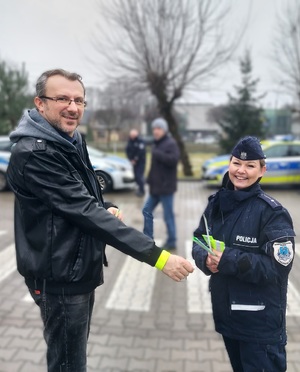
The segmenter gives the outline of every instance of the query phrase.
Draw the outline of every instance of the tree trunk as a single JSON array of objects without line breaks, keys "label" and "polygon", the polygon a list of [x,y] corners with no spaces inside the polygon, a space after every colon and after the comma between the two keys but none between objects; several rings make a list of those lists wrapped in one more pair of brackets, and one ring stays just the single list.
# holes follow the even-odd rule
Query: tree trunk
[{"label": "tree trunk", "polygon": [[193,173],[192,168],[186,148],[178,129],[178,124],[172,112],[172,105],[168,104],[170,105],[165,105],[163,111],[160,106],[160,109],[161,113],[168,123],[169,125],[169,129],[170,131],[177,143],[180,151],[180,155],[181,161],[183,168],[183,172],[185,176],[193,176]]}]

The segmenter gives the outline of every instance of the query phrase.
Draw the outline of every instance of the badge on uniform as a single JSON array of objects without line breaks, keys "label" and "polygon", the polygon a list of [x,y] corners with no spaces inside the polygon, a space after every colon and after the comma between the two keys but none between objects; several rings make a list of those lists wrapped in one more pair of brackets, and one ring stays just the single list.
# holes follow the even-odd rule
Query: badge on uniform
[{"label": "badge on uniform", "polygon": [[282,265],[284,266],[288,266],[291,262],[293,259],[294,255],[293,246],[291,241],[286,241],[288,242],[277,242],[273,243],[274,255],[275,259]]}]

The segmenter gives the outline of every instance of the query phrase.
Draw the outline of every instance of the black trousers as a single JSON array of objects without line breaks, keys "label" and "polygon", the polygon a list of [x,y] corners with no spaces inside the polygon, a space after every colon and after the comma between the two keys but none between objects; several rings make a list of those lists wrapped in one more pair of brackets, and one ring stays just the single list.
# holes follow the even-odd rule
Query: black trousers
[{"label": "black trousers", "polygon": [[285,345],[281,344],[272,344],[272,345],[241,341],[228,338],[223,335],[223,338],[230,361],[234,372],[285,372],[287,367],[286,360],[286,354]]},{"label": "black trousers", "polygon": [[142,194],[144,194],[144,186],[145,182],[144,178],[145,164],[143,163],[136,163],[138,164],[134,165],[134,171],[135,181],[137,184],[139,189],[138,191]]}]

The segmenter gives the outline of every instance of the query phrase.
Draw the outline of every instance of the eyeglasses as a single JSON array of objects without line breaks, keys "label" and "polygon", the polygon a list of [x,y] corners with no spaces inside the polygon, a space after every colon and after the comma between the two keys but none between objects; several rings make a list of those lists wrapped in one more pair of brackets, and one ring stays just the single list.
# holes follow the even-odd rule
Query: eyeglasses
[{"label": "eyeglasses", "polygon": [[84,106],[84,108],[87,104],[88,103],[81,98],[71,99],[67,97],[55,97],[39,96],[40,99],[48,99],[56,102],[60,104],[69,105],[73,102],[79,107]]}]

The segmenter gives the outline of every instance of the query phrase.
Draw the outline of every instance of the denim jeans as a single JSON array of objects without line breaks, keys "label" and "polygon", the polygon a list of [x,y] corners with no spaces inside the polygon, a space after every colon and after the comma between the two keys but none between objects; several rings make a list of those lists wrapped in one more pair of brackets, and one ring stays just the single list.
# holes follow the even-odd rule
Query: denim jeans
[{"label": "denim jeans", "polygon": [[86,356],[87,342],[89,334],[90,324],[94,301],[94,291],[88,294],[76,295],[56,295],[44,293],[36,294],[35,291],[30,289],[30,292],[36,304],[40,307],[41,315],[44,325],[44,336],[47,346],[47,358],[48,372],[86,372]]},{"label": "denim jeans", "polygon": [[176,243],[176,230],[175,219],[173,209],[174,194],[170,194],[166,195],[149,195],[148,199],[147,199],[143,208],[144,224],[144,231],[143,229],[144,234],[148,236],[153,239],[153,212],[157,205],[161,202],[163,207],[164,219],[167,229],[168,238],[165,244],[168,247],[175,247]]}]

